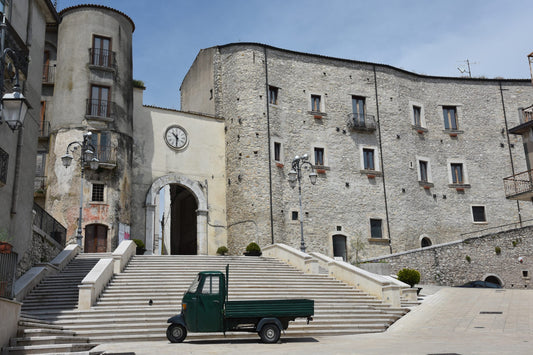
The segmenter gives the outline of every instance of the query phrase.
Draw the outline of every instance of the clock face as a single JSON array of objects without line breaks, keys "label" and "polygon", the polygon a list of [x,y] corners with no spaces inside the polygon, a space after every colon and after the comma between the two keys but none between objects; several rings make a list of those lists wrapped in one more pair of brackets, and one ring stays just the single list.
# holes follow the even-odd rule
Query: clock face
[{"label": "clock face", "polygon": [[178,126],[170,126],[166,131],[165,136],[165,140],[168,146],[175,150],[183,149],[186,145],[188,141],[186,131],[182,128]]}]

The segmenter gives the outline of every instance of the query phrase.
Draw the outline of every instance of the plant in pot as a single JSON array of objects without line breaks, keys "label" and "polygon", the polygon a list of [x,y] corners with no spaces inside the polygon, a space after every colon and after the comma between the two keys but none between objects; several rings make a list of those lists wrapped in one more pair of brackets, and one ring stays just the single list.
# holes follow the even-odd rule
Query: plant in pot
[{"label": "plant in pot", "polygon": [[223,256],[227,254],[228,252],[228,248],[226,246],[222,246],[218,248],[216,253],[218,254],[216,255],[220,255]]},{"label": "plant in pot", "polygon": [[398,280],[405,283],[410,285],[411,289],[416,284],[420,282],[420,274],[417,270],[405,268],[399,271],[397,275],[398,276]]},{"label": "plant in pot", "polygon": [[136,255],[144,255],[144,254],[146,250],[145,245],[143,241],[138,239],[132,239],[132,240],[137,246],[136,251]]},{"label": "plant in pot", "polygon": [[6,229],[0,229],[0,253],[6,254],[10,254],[12,250],[12,246],[11,244],[12,238],[8,236],[8,233]]},{"label": "plant in pot", "polygon": [[247,245],[245,254],[243,255],[250,256],[258,256],[262,255],[261,249],[257,243],[253,242],[251,242],[251,243]]}]

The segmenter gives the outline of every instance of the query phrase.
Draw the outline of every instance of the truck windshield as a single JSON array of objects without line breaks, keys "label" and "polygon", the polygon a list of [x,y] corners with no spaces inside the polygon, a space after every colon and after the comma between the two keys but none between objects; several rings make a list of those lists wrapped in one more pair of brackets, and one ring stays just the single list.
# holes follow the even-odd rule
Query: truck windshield
[{"label": "truck windshield", "polygon": [[191,285],[188,290],[189,293],[196,293],[200,280],[201,278],[199,274],[195,279]]}]

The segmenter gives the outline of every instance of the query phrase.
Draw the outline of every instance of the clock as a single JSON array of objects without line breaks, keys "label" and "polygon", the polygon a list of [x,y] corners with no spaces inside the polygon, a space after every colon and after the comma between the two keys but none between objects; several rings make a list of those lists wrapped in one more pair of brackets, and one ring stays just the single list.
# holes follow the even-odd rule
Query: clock
[{"label": "clock", "polygon": [[187,133],[182,127],[175,125],[168,127],[166,131],[164,136],[166,144],[171,148],[175,150],[180,150],[186,147],[188,140]]}]

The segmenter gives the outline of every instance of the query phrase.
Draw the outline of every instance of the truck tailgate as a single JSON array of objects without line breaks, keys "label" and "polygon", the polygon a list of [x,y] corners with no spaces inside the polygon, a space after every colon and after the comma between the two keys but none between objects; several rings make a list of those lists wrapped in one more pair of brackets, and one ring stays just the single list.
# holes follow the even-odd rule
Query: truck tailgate
[{"label": "truck tailgate", "polygon": [[226,318],[231,318],[280,317],[308,317],[314,315],[314,300],[304,299],[285,299],[283,300],[261,300],[239,301],[229,301],[226,303],[225,314]]}]

